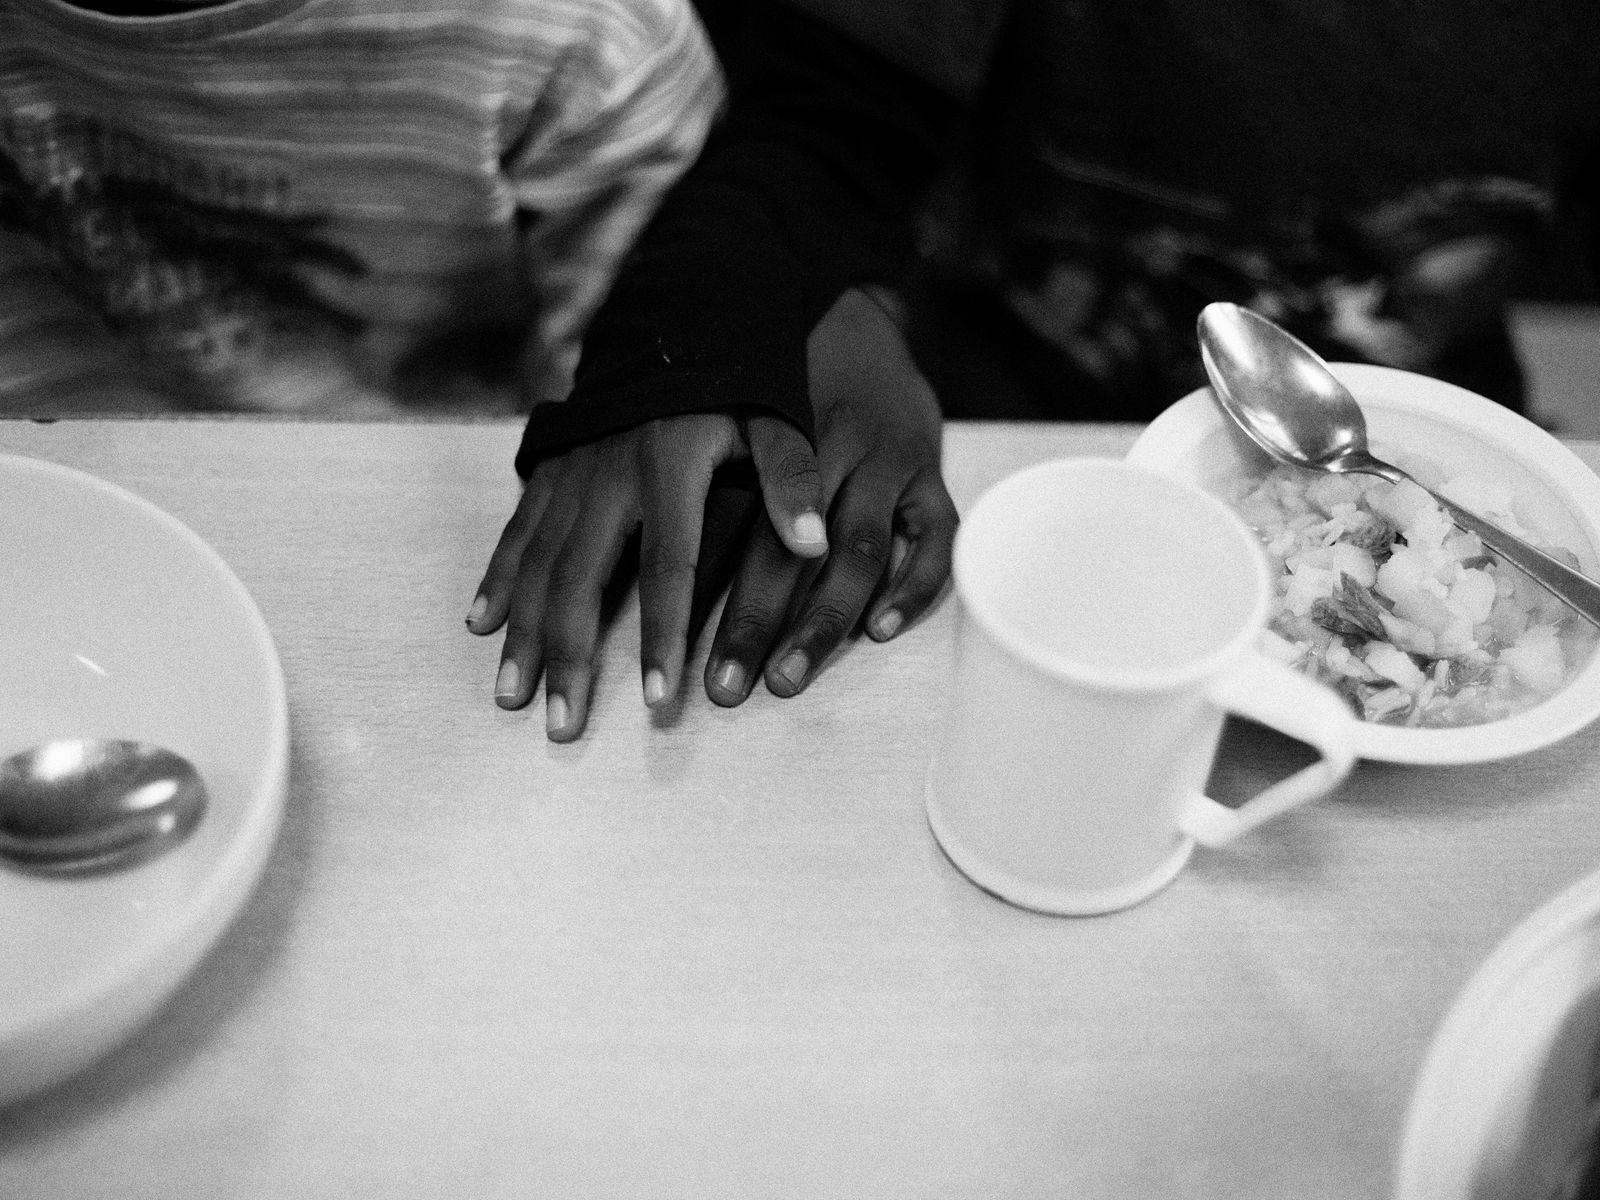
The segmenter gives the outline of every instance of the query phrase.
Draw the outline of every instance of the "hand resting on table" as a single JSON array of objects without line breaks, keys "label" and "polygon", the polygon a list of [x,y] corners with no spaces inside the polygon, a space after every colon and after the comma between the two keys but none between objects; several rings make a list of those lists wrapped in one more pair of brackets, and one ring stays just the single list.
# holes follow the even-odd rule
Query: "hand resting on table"
[{"label": "hand resting on table", "polygon": [[677,694],[691,638],[695,596],[720,548],[705,543],[707,497],[719,468],[744,461],[752,464],[765,506],[754,522],[733,525],[732,587],[706,665],[705,688],[716,704],[738,705],[761,673],[775,695],[794,696],[807,685],[817,668],[864,619],[869,637],[886,641],[928,609],[948,578],[957,513],[941,478],[939,407],[885,308],[855,288],[842,294],[814,329],[808,344],[810,391],[818,431],[816,453],[796,428],[771,415],[695,414],[663,418],[568,450],[538,462],[494,551],[467,622],[475,634],[506,630],[494,694],[501,707],[518,708],[531,701],[541,675],[545,678],[547,734],[555,741],[574,740],[586,726],[605,589],[637,534],[641,629],[640,662],[645,702],[654,708]]}]

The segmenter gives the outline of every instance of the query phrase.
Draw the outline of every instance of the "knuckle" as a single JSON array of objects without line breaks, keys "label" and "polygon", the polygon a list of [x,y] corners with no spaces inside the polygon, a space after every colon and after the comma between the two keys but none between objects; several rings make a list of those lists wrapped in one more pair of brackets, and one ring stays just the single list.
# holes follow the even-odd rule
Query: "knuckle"
[{"label": "knuckle", "polygon": [[549,590],[553,597],[568,598],[584,590],[588,583],[588,572],[582,562],[574,555],[566,553],[557,554],[550,564],[548,576]]},{"label": "knuckle", "polygon": [[805,624],[805,639],[814,644],[836,645],[847,635],[853,622],[853,615],[837,604],[831,603],[819,603],[809,614]]},{"label": "knuckle", "polygon": [[663,603],[659,600],[650,603],[647,597],[642,597],[640,609],[640,642],[642,647],[657,650],[669,644],[682,641],[685,636],[685,627],[689,617],[687,601]]},{"label": "knuckle", "polygon": [[891,532],[887,527],[876,524],[861,523],[853,525],[844,532],[841,548],[844,567],[855,575],[874,577],[882,571],[889,558],[891,546]]},{"label": "knuckle", "polygon": [[807,447],[791,444],[767,464],[767,474],[777,484],[786,488],[811,487],[819,478],[816,460]]},{"label": "knuckle", "polygon": [[545,572],[547,568],[559,555],[562,537],[554,526],[546,521],[527,538],[519,559],[519,569],[525,577],[532,578]]},{"label": "knuckle", "polygon": [[776,624],[772,613],[765,609],[753,606],[730,608],[723,616],[722,631],[727,647],[760,652],[772,640]]},{"label": "knuckle", "polygon": [[657,543],[640,546],[638,569],[640,581],[651,583],[667,583],[693,577],[697,565],[696,561],[669,545]]},{"label": "knuckle", "polygon": [[731,640],[743,641],[764,636],[772,625],[771,615],[766,609],[751,606],[730,610],[723,624]]},{"label": "knuckle", "polygon": [[563,680],[571,678],[580,672],[587,670],[590,664],[589,656],[580,648],[562,639],[557,639],[545,647],[544,660],[545,671],[548,676]]}]

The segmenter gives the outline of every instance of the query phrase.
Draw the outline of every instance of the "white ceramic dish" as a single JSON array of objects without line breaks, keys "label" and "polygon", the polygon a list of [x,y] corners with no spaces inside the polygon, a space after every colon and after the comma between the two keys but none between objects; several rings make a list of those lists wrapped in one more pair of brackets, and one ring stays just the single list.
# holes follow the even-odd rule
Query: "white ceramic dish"
[{"label": "white ceramic dish", "polygon": [[[1331,368],[1362,404],[1376,453],[1418,454],[1448,469],[1470,471],[1475,477],[1505,482],[1513,489],[1519,521],[1542,536],[1574,551],[1586,573],[1600,574],[1600,479],[1568,448],[1528,420],[1472,392],[1432,379],[1384,367],[1335,363]],[[1358,755],[1368,759],[1405,763],[1450,764],[1506,758],[1538,749],[1575,732],[1600,715],[1600,654],[1596,654],[1559,692],[1534,707],[1498,721],[1452,729],[1416,729],[1362,722],[1356,719]],[[1221,493],[1244,474],[1266,469],[1270,461],[1219,412],[1208,390],[1199,390],[1174,403],[1148,426],[1129,453],[1129,460]]]},{"label": "white ceramic dish", "polygon": [[279,828],[285,803],[288,753],[287,708],[283,676],[269,631],[250,595],[221,558],[191,530],[147,501],[104,481],[57,465],[0,455],[0,757],[62,735],[143,739],[172,748],[193,760],[209,789],[209,807],[193,835],[171,851],[143,865],[105,875],[66,879],[29,875],[0,864],[0,1103],[11,1102],[76,1071],[133,1033],[175,990],[241,908],[260,875]]},{"label": "white ceramic dish", "polygon": [[1591,1155],[1600,1150],[1596,1137],[1600,1111],[1600,872],[1582,879],[1517,926],[1479,967],[1449,1009],[1431,1042],[1408,1106],[1397,1164],[1395,1200],[1571,1200]]}]

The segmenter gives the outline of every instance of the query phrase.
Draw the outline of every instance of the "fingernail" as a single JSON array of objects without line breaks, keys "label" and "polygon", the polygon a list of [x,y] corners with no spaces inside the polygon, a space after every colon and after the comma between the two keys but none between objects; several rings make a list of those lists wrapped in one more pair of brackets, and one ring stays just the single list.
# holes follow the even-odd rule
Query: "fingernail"
[{"label": "fingernail", "polygon": [[827,540],[825,524],[817,512],[806,512],[797,517],[792,527],[795,541],[802,545],[810,546],[825,545]]},{"label": "fingernail", "polygon": [[897,572],[909,552],[910,546],[909,540],[902,535],[897,534],[892,537],[889,573],[892,577]]},{"label": "fingernail", "polygon": [[499,700],[513,699],[517,695],[520,679],[520,674],[517,662],[510,660],[506,660],[501,665],[497,677],[494,696]]},{"label": "fingernail", "polygon": [[487,596],[479,595],[474,600],[465,619],[468,625],[474,625],[483,618],[487,610],[488,604]]},{"label": "fingernail", "polygon": [[717,671],[715,681],[718,687],[728,693],[741,696],[745,693],[746,683],[746,673],[744,667],[739,662],[730,659],[724,662]]},{"label": "fingernail", "polygon": [[890,609],[882,613],[876,620],[875,629],[879,637],[885,640],[893,637],[903,625],[903,616],[898,610]]},{"label": "fingernail", "polygon": [[643,683],[643,691],[645,703],[649,706],[654,706],[661,702],[666,696],[666,680],[664,674],[660,669],[653,668],[646,672]]},{"label": "fingernail", "polygon": [[568,723],[569,713],[568,703],[563,695],[553,694],[547,698],[547,712],[546,717],[547,733],[555,733],[564,730]]},{"label": "fingernail", "polygon": [[798,689],[804,682],[809,666],[809,660],[804,652],[796,650],[791,652],[781,660],[777,668],[777,673]]}]

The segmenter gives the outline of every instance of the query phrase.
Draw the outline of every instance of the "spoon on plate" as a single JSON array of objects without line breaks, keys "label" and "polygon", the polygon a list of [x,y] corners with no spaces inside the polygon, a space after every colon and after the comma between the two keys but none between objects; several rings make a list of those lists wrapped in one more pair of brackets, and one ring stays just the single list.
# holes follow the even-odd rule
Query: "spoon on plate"
[{"label": "spoon on plate", "polygon": [[170,750],[142,742],[105,739],[64,739],[48,742],[0,760],[0,858],[35,871],[63,874],[99,872],[145,860],[177,843],[192,831],[204,811],[208,792],[191,761]]},{"label": "spoon on plate", "polygon": [[[1219,406],[1265,452],[1280,462],[1325,472],[1372,474],[1396,484],[1406,479],[1423,487],[1405,471],[1370,454],[1365,417],[1356,400],[1315,352],[1267,318],[1236,304],[1210,303],[1198,317],[1198,336],[1203,362]],[[1517,567],[1590,622],[1600,627],[1600,584],[1502,528],[1424,487],[1458,528],[1477,535],[1486,547]]]}]

